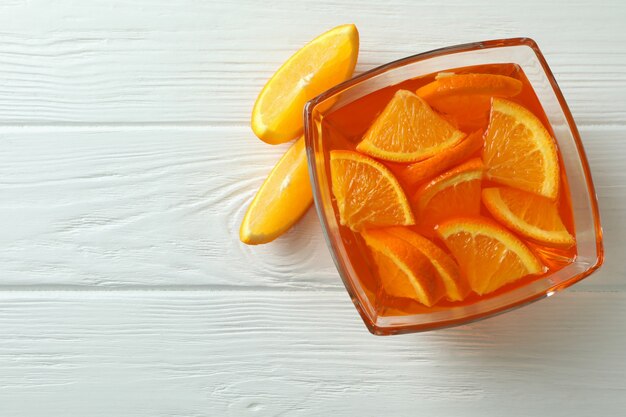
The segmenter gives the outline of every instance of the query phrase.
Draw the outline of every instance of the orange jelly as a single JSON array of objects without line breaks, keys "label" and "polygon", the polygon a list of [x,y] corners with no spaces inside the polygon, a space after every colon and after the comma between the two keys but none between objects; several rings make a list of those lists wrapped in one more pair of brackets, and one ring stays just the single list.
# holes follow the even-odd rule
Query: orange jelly
[{"label": "orange jelly", "polygon": [[[490,64],[451,69],[402,82],[370,93],[326,114],[322,126],[327,161],[335,151],[353,151],[364,157],[391,179],[387,188],[394,193],[394,178],[401,188],[399,194],[406,198],[412,215],[398,214],[390,204],[376,210],[390,210],[384,222],[368,224],[368,219],[376,219],[376,213],[367,212],[372,203],[359,206],[357,181],[345,181],[339,186],[333,178],[335,212],[346,254],[366,296],[379,317],[408,315],[445,310],[455,306],[468,306],[486,298],[495,297],[543,278],[573,262],[577,255],[571,197],[562,156],[554,139],[554,134],[538,98],[521,68],[515,64]],[[507,258],[510,253],[468,232],[459,238],[468,240],[468,246],[459,249],[445,239],[442,232],[468,222],[480,228],[484,223],[505,235],[505,243],[514,242],[527,262]],[[537,134],[514,120],[526,120],[549,138],[544,149],[526,151],[525,159],[514,156],[502,163],[502,149],[513,152],[524,145],[517,138],[528,137],[535,142]],[[427,238],[430,250],[413,255],[406,241],[392,236],[397,245],[385,244],[385,228],[396,226],[418,235],[418,244]],[[433,251],[443,253],[460,288],[452,294],[449,287],[433,280],[452,279],[442,275]],[[541,227],[551,221],[546,213],[551,212],[561,231],[557,238],[543,237]],[[350,219],[339,218],[346,209],[337,197],[340,191],[341,199],[352,198],[353,215],[362,218],[351,227]],[[533,184],[535,165],[556,178],[551,181],[542,177],[540,185]],[[422,147],[417,153],[402,143],[410,135]],[[490,250],[494,251],[489,269],[480,257]],[[511,280],[509,275],[529,264],[530,270]],[[549,163],[551,149],[555,150],[554,167],[540,166]],[[506,202],[512,206],[508,215],[499,213]],[[399,96],[412,100],[388,105]],[[478,251],[478,263],[471,255],[472,250]],[[369,198],[381,199],[369,190]],[[529,221],[520,225],[519,215]],[[428,142],[433,137],[441,137],[441,141]],[[510,110],[518,119],[508,116]],[[438,123],[437,129],[431,129],[433,123]],[[393,111],[405,113],[389,115]]]}]

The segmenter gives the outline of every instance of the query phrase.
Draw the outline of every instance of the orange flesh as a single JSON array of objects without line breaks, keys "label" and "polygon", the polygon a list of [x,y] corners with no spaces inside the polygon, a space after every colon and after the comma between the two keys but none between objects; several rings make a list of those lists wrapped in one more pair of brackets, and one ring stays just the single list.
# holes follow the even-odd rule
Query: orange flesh
[{"label": "orange flesh", "polygon": [[339,26],[319,36],[300,49],[285,62],[267,82],[258,96],[253,109],[251,124],[252,129],[259,139],[271,144],[285,143],[301,134],[303,128],[302,111],[306,102],[327,89],[351,77],[356,64],[359,47],[359,36],[355,25],[349,24]]},{"label": "orange flesh", "polygon": [[340,223],[345,226],[357,231],[365,227],[375,227],[399,225],[414,225],[414,217],[408,201],[400,185],[392,174],[385,166],[370,158],[355,152],[337,150],[332,152],[330,158],[332,182],[332,190],[340,215]]},{"label": "orange flesh", "polygon": [[480,212],[481,184],[483,172],[483,164],[479,159],[474,158],[436,177],[426,184],[419,188],[413,198],[413,204],[417,219],[417,225],[422,234],[427,237],[434,237],[435,227],[443,221],[454,217],[465,216],[477,216]]},{"label": "orange flesh", "polygon": [[357,146],[358,151],[377,158],[397,162],[413,162],[426,159],[453,147],[461,141],[466,135],[458,130],[437,113],[422,99],[410,91],[406,90],[398,90],[365,134],[362,140]]},{"label": "orange flesh", "polygon": [[396,166],[395,170],[398,176],[403,183],[410,187],[417,185],[424,181],[432,178],[457,165],[466,160],[472,155],[480,151],[483,145],[483,131],[480,129],[469,134],[467,137],[454,147],[425,160],[403,166]]},{"label": "orange flesh", "polygon": [[275,239],[284,233],[301,218],[311,205],[313,200],[308,171],[304,137],[300,137],[288,150],[275,166],[259,190],[247,210],[240,228],[240,240],[244,243],[252,245],[267,243]]},{"label": "orange flesh", "polygon": [[460,74],[456,76],[442,77],[418,89],[416,93],[429,102],[434,109],[452,118],[460,128],[467,130],[474,130],[484,125],[488,119],[491,106],[491,97],[512,97],[518,95],[522,88],[522,82],[513,77],[497,74]]},{"label": "orange flesh", "polygon": [[414,299],[427,306],[432,306],[445,295],[445,286],[431,260],[420,250],[404,239],[388,232],[384,229],[378,228],[363,231],[362,235],[371,250],[372,256],[376,263],[383,290],[393,297]]},{"label": "orange flesh", "polygon": [[[472,292],[462,301],[449,301],[444,297],[431,307],[427,307],[414,300],[390,295],[381,290],[381,284],[376,265],[369,249],[360,235],[341,225],[339,232],[343,239],[351,262],[372,305],[376,306],[377,313],[382,316],[405,315],[445,310],[451,307],[470,305],[483,299],[497,296],[528,284],[560,269],[572,262],[576,255],[576,247],[564,248],[553,247],[531,241],[511,231],[518,238],[526,244],[544,266],[546,271],[537,275],[529,275],[507,284],[491,293],[481,296]],[[437,73],[406,81],[374,92],[327,114],[322,124],[322,135],[328,145],[327,150],[355,150],[357,145],[378,115],[380,114],[397,90],[404,89],[414,91],[435,80]],[[552,129],[538,100],[524,73],[516,64],[495,64],[447,70],[456,74],[471,73],[485,73],[506,75],[522,82],[522,93],[506,99],[523,106],[535,115],[542,123],[549,133],[553,135]],[[575,235],[571,200],[565,171],[559,152],[559,189],[556,203],[561,220],[569,233]],[[447,167],[439,171],[433,169],[433,174],[418,181],[405,180],[411,164],[390,162],[378,160],[393,172],[408,196],[412,196],[421,186],[443,172],[454,167]],[[481,158],[481,148],[476,148],[454,166],[473,158]],[[476,129],[487,130],[488,118],[479,125],[471,126],[472,130],[462,129],[468,136]],[[482,189],[502,186],[483,176]],[[480,216],[497,221],[481,203]],[[469,115],[462,112],[454,115],[453,119],[462,120]],[[441,240],[434,239],[435,244],[450,253]],[[408,227],[419,232],[416,225]],[[414,163],[415,165],[428,161],[427,159]],[[469,136],[457,145],[463,144]]]}]

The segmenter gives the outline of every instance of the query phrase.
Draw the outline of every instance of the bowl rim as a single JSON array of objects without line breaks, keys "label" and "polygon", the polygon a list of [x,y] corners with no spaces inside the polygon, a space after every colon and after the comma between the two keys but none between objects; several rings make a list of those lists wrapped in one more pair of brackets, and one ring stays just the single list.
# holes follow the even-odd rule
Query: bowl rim
[{"label": "bowl rim", "polygon": [[[560,88],[537,43],[529,37],[517,37],[466,43],[439,48],[395,60],[376,67],[364,72],[325,91],[306,103],[304,109],[304,130],[308,167],[316,210],[322,227],[327,246],[346,289],[365,325],[373,335],[386,335],[425,331],[467,324],[504,313],[524,306],[549,296],[580,281],[596,271],[604,263],[603,235],[597,198],[587,157],[574,119]],[[340,265],[336,255],[337,251],[329,233],[330,228],[324,210],[315,161],[315,148],[313,130],[313,109],[321,102],[363,81],[395,68],[436,57],[485,49],[508,47],[525,46],[531,48],[548,79],[566,119],[579,155],[590,202],[596,239],[596,261],[584,271],[579,273],[548,291],[533,294],[506,305],[463,317],[427,323],[409,324],[398,327],[381,326],[374,323],[364,310],[353,286]]]}]

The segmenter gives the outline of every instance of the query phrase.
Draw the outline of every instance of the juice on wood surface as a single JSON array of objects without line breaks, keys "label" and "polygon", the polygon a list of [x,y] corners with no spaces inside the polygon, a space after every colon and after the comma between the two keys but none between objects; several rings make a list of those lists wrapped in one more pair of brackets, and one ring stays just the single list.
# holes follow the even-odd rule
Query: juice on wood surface
[{"label": "juice on wood surface", "polygon": [[327,114],[321,124],[329,155],[329,175],[333,180],[333,192],[341,235],[365,292],[380,316],[412,314],[471,304],[486,297],[493,297],[529,283],[562,268],[573,261],[576,255],[574,223],[566,175],[551,127],[536,95],[522,70],[515,64],[492,64],[452,69],[445,72],[421,77],[376,91]]}]

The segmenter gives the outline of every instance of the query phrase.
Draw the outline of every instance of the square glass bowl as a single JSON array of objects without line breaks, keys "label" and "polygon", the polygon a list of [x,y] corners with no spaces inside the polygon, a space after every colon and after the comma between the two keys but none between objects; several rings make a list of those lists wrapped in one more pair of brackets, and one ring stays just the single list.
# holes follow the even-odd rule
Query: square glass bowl
[{"label": "square glass bowl", "polygon": [[[602,233],[596,197],[588,163],[578,131],[566,102],[543,55],[534,41],[528,37],[480,42],[449,47],[420,54],[389,63],[362,74],[327,91],[307,103],[304,111],[306,144],[315,203],[329,249],[345,286],[355,306],[369,330],[375,334],[384,335],[428,330],[467,323],[515,308],[550,295],[579,281],[598,269],[603,260]],[[333,128],[333,136],[341,135],[342,126],[328,126],[325,116],[375,91],[426,75],[462,67],[503,63],[519,65],[529,80],[548,118],[560,151],[571,195],[577,250],[577,255],[573,262],[559,270],[523,286],[501,294],[484,298],[472,304],[430,310],[417,314],[380,314],[370,298],[372,294],[364,283],[376,280],[368,254],[354,249],[355,234],[339,225],[337,208],[332,198],[329,164],[328,130]]]}]

